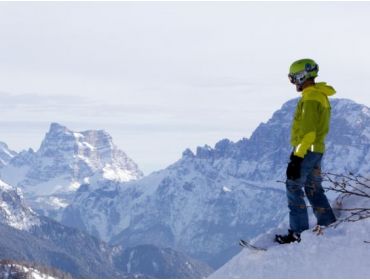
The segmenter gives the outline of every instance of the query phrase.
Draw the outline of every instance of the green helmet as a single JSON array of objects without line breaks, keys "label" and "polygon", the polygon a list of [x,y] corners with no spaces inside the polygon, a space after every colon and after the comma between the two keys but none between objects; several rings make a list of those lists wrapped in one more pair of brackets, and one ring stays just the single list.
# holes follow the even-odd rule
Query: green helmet
[{"label": "green helmet", "polygon": [[290,67],[288,76],[291,82],[295,84],[303,84],[306,80],[310,78],[314,78],[318,76],[319,67],[317,63],[314,60],[310,59],[302,59],[294,62]]}]

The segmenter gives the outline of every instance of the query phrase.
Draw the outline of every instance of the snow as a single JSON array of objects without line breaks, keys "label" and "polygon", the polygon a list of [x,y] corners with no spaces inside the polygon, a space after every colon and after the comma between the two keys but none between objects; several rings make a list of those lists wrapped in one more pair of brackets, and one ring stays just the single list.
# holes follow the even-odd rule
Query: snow
[{"label": "snow", "polygon": [[80,183],[76,181],[72,181],[66,189],[68,190],[66,191],[76,191],[81,185]]},{"label": "snow", "polygon": [[39,219],[35,213],[31,209],[27,207],[23,204],[23,197],[20,189],[15,188],[0,181],[0,222],[21,230],[27,230],[31,228],[31,227],[40,223]]},{"label": "snow", "polygon": [[[281,245],[273,242],[274,234],[286,233],[288,226],[287,219],[277,228],[273,229],[257,237],[250,243],[263,247],[267,247],[268,251],[259,251],[247,249],[241,249],[240,253],[210,276],[210,278],[370,278],[370,242],[370,218],[354,222],[344,222],[338,223],[336,227],[330,227],[324,230],[324,235],[318,235],[311,230],[304,231],[301,236],[302,240],[300,243]],[[353,197],[350,197],[344,200],[343,208],[370,207],[369,199],[360,199]],[[312,225],[314,218],[312,215],[310,220]]]},{"label": "snow", "polygon": [[2,148],[1,151],[2,152],[9,156],[10,158],[14,157],[14,154],[13,154],[7,149]]},{"label": "snow", "polygon": [[303,233],[301,243],[297,243],[286,245],[278,245],[271,248],[266,252],[245,249],[211,276],[209,278],[370,278],[370,272],[369,268],[370,260],[370,244],[363,242],[369,239],[370,225],[369,221],[363,221],[350,224],[343,224],[334,229],[327,229],[323,236],[318,236],[314,233],[309,231]]},{"label": "snow", "polygon": [[87,142],[82,142],[82,146],[83,144],[84,146],[89,148],[89,149],[93,151],[97,149],[92,145]]},{"label": "snow", "polygon": [[58,279],[56,278],[51,276],[40,272],[40,271],[34,268],[14,263],[10,264],[0,264],[0,274],[1,278],[6,279],[11,279],[19,277],[19,273],[22,272],[27,273],[27,278],[30,279]]},{"label": "snow", "polygon": [[12,187],[4,182],[0,180],[0,190],[5,190],[5,191],[13,189],[12,188]]},{"label": "snow", "polygon": [[47,203],[49,203],[50,206],[54,208],[65,208],[70,204],[67,201],[57,197],[53,196],[52,196],[48,198]]},{"label": "snow", "polygon": [[129,170],[124,170],[116,166],[110,164],[106,164],[103,169],[103,177],[109,180],[117,181],[122,182],[127,182],[133,180],[134,180],[138,177]]},{"label": "snow", "polygon": [[370,117],[370,109],[365,107],[362,109],[362,113],[363,113],[368,116]]},{"label": "snow", "polygon": [[[96,175],[114,181],[124,182],[141,178],[143,175],[136,165],[125,153],[114,146],[110,135],[102,131],[94,131],[74,132],[54,122],[50,127],[49,131],[42,142],[40,149],[36,152],[29,150],[17,155],[14,153],[15,158],[8,164],[0,169],[0,178],[10,185],[22,188],[25,194],[26,199],[29,204],[36,209],[42,211],[44,215],[50,215],[54,218],[61,216],[61,209],[72,202],[74,194],[83,183],[89,183],[89,178]],[[0,159],[6,162],[8,157]]]},{"label": "snow", "polygon": [[90,166],[92,165],[92,164],[89,158],[83,155],[79,154],[75,156],[72,157],[79,159],[84,162]]},{"label": "snow", "polygon": [[84,138],[86,137],[82,134],[78,132],[73,132],[74,137],[78,139],[80,138]]},{"label": "snow", "polygon": [[129,259],[129,260],[127,264],[127,272],[130,273],[131,273],[131,263],[133,259],[135,254],[135,250],[133,250],[130,252]]},{"label": "snow", "polygon": [[96,150],[96,148],[94,146],[87,142],[77,142],[77,143],[79,147],[79,148],[84,149],[86,148],[92,151]]}]

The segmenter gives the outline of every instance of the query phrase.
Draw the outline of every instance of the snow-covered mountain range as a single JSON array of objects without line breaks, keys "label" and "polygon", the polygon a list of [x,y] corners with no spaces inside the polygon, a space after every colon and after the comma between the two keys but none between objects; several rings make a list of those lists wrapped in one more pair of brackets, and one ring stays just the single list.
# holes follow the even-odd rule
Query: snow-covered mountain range
[{"label": "snow-covered mountain range", "polygon": [[[217,143],[214,148],[207,146],[199,147],[195,153],[186,149],[181,159],[167,168],[133,182],[123,183],[99,180],[84,185],[77,191],[74,201],[64,211],[62,221],[66,224],[82,229],[107,241],[134,246],[139,244],[154,243],[173,248],[205,261],[215,267],[222,265],[239,250],[235,244],[240,237],[253,237],[280,223],[287,213],[284,185],[275,180],[285,180],[285,169],[291,150],[289,143],[290,127],[294,109],[298,100],[294,99],[283,105],[267,123],[263,123],[257,128],[249,139],[243,139],[235,143],[225,139]],[[331,129],[327,142],[327,150],[324,160],[325,171],[339,172],[370,173],[370,114],[369,108],[345,99],[333,99],[332,104],[332,120]]]},{"label": "snow-covered mountain range", "polygon": [[[291,121],[297,98],[286,103],[265,123],[260,124],[249,139],[244,138],[234,143],[227,139],[221,140],[212,148],[208,146],[198,147],[195,153],[188,149],[183,152],[183,157],[167,168],[143,177],[136,165],[114,146],[110,136],[102,131],[73,132],[58,124],[52,124],[38,152],[30,150],[15,154],[0,171],[1,178],[8,183],[12,182],[25,191],[25,197],[41,212],[58,219],[65,224],[82,230],[111,243],[125,248],[148,244],[175,249],[216,267],[221,266],[239,251],[236,240],[242,237],[251,238],[273,227],[277,227],[286,216],[287,212],[284,184],[275,181],[285,181],[285,169],[291,150],[289,139]],[[331,129],[327,142],[327,151],[324,158],[324,170],[339,173],[348,172],[370,174],[370,111],[367,107],[345,99],[333,99]],[[57,209],[57,215],[53,215],[52,209]]]},{"label": "snow-covered mountain range", "polygon": [[1,149],[7,157],[1,157],[6,164],[0,171],[0,177],[4,181],[23,190],[26,199],[33,208],[49,216],[58,217],[55,212],[68,205],[81,184],[89,181],[91,177],[99,177],[121,182],[139,179],[143,176],[136,163],[132,160],[122,151],[115,146],[110,135],[104,131],[91,130],[82,132],[75,132],[56,123],[52,123],[38,151],[34,152],[31,148],[16,155],[7,149],[4,144]]},{"label": "snow-covered mountain range", "polygon": [[[21,191],[0,181],[0,264],[2,259],[10,259],[18,261],[26,261],[45,266],[56,268],[78,278],[147,278],[153,276],[160,278],[204,278],[213,271],[210,267],[183,254],[170,249],[164,249],[153,246],[145,246],[129,248],[122,246],[112,246],[76,229],[67,227],[52,220],[41,216],[25,205]],[[12,267],[0,265],[0,274],[7,275],[12,272]],[[16,267],[21,276],[23,272],[35,272],[37,277],[37,271],[23,266]]]}]

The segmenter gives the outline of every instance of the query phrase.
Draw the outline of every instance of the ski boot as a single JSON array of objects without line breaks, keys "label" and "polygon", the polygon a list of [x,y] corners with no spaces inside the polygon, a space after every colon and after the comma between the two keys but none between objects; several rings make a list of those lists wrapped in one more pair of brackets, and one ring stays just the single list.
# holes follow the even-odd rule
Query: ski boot
[{"label": "ski boot", "polygon": [[286,235],[275,235],[275,242],[279,243],[280,244],[285,244],[295,242],[300,242],[301,240],[300,235],[299,233],[295,233],[291,230],[288,230],[288,234]]}]

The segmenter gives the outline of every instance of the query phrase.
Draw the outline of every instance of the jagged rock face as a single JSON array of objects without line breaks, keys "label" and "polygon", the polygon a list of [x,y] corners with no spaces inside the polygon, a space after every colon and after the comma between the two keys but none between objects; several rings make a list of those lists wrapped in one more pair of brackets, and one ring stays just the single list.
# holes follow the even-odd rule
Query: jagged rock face
[{"label": "jagged rock face", "polygon": [[135,163],[122,151],[115,146],[110,135],[103,131],[94,131],[74,132],[58,124],[52,123],[50,129],[43,141],[39,150],[35,153],[32,149],[22,152],[13,158],[6,166],[1,169],[0,173],[3,180],[12,185],[17,186],[23,189],[26,198],[30,203],[32,207],[48,215],[52,215],[53,211],[67,206],[73,198],[75,191],[79,188],[82,183],[88,182],[91,177],[99,177],[121,182],[139,179],[144,175]]},{"label": "jagged rock face", "polygon": [[7,145],[5,143],[1,142],[0,143],[0,168],[1,168],[10,162],[11,159],[17,155],[17,153],[9,149]]},{"label": "jagged rock face", "polygon": [[[73,203],[63,213],[63,223],[83,229],[112,243],[122,243],[128,246],[150,243],[173,248],[205,261],[215,267],[220,266],[237,252],[236,241],[242,237],[252,237],[280,223],[287,213],[287,209],[284,184],[276,183],[276,180],[285,180],[285,171],[291,150],[289,142],[291,122],[297,99],[286,103],[268,122],[260,125],[249,139],[243,139],[235,143],[225,139],[216,144],[214,149],[208,146],[197,149],[196,154],[187,149],[180,160],[166,169],[152,174],[138,181],[126,183],[114,183],[107,181],[98,181],[80,188]],[[369,108],[350,101],[341,99],[332,101],[332,124],[327,143],[328,148],[324,161],[324,167],[331,171],[352,170],[356,172],[369,172],[370,164],[362,164],[369,161],[369,125]],[[348,151],[347,158],[335,156],[339,147]],[[348,131],[353,139],[349,141],[343,131]],[[351,166],[352,162],[361,162],[361,158],[363,163]]]},{"label": "jagged rock face", "polygon": [[37,154],[39,158],[49,159],[54,162],[50,165],[46,165],[42,174],[47,181],[51,177],[68,174],[79,181],[91,176],[98,171],[102,171],[105,178],[113,180],[124,181],[128,181],[142,177],[143,175],[136,165],[124,152],[119,150],[113,143],[111,136],[103,131],[97,131],[73,132],[64,127],[57,124],[53,123],[43,142]]},{"label": "jagged rock face", "polygon": [[[235,143],[226,139],[216,143],[214,150],[207,146],[197,149],[196,158],[205,158],[211,160],[218,170],[234,176],[250,180],[263,182],[267,180],[284,180],[285,169],[292,149],[290,145],[290,131],[292,118],[298,99],[294,99],[284,104],[282,108],[273,114],[272,118],[266,123],[261,123],[253,133],[250,139],[243,139]],[[327,147],[323,164],[323,169],[332,172],[349,172],[366,174],[370,172],[370,108],[346,99],[334,99],[331,101],[332,107],[332,115],[330,129],[326,142]],[[229,160],[234,164],[228,164]]]},{"label": "jagged rock face", "polygon": [[2,223],[21,230],[29,230],[32,226],[39,225],[40,221],[35,212],[25,205],[23,201],[23,197],[20,189],[11,187],[0,180],[0,223]]}]

